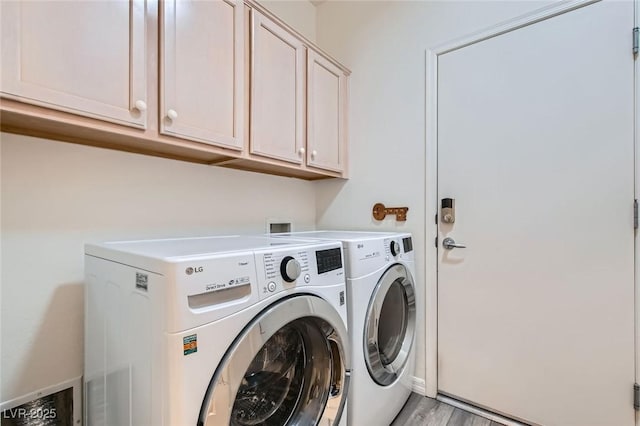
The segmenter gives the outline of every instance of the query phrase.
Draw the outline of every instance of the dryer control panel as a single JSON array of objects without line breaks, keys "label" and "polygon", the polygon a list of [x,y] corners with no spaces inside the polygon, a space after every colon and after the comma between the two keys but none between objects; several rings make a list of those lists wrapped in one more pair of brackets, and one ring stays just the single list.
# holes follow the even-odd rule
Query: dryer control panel
[{"label": "dryer control panel", "polygon": [[394,258],[402,258],[404,254],[410,253],[413,249],[412,238],[409,236],[400,238],[386,239],[384,241],[385,248],[385,252],[387,256],[387,260],[389,260],[390,256]]},{"label": "dryer control panel", "polygon": [[279,292],[303,286],[324,286],[340,284],[345,280],[343,256],[341,244],[332,242],[313,244],[307,247],[285,248],[275,248],[256,251],[255,255],[258,289],[261,299],[268,297]]},{"label": "dryer control panel", "polygon": [[379,238],[370,238],[359,240],[353,240],[345,241],[345,250],[347,254],[349,274],[350,278],[357,277],[361,277],[374,272],[380,269],[397,262],[414,262],[414,255],[413,242],[410,234],[398,234]]}]

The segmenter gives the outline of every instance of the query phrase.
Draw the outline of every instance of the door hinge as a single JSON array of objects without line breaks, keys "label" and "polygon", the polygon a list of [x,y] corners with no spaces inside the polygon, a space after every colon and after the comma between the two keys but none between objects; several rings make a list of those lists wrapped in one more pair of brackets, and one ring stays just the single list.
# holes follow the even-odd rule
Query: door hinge
[{"label": "door hinge", "polygon": [[640,411],[640,386],[638,383],[634,383],[634,408],[636,411]]},{"label": "door hinge", "polygon": [[438,237],[435,237],[435,246],[437,249],[438,245]]},{"label": "door hinge", "polygon": [[640,34],[639,36],[640,31],[638,27],[633,28],[633,54],[636,55],[638,54],[640,45]]},{"label": "door hinge", "polygon": [[639,215],[638,211],[639,209],[638,205],[638,201],[636,198],[634,201],[634,212],[633,217],[634,229],[638,229],[639,223]]}]

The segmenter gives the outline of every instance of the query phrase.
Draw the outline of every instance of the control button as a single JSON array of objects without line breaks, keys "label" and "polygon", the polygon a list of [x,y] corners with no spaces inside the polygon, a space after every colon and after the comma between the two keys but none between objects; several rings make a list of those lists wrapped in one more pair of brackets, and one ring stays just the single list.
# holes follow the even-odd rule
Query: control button
[{"label": "control button", "polygon": [[267,287],[269,291],[270,292],[274,292],[276,289],[276,283],[272,281],[268,283]]},{"label": "control button", "polygon": [[311,278],[309,274],[305,274],[304,279],[305,283],[309,283]]},{"label": "control button", "polygon": [[400,252],[400,245],[395,241],[391,241],[390,245],[390,249],[393,256],[397,256]]},{"label": "control button", "polygon": [[290,256],[283,257],[280,267],[280,271],[282,276],[284,280],[288,282],[292,282],[296,280],[300,276],[301,272],[301,266],[299,262],[294,258]]}]

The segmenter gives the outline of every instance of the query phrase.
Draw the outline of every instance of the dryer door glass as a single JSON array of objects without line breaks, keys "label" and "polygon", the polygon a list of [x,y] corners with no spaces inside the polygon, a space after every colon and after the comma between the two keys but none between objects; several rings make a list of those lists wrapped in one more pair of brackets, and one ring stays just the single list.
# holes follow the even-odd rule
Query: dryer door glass
[{"label": "dryer door glass", "polygon": [[383,275],[376,286],[369,305],[365,327],[365,360],[371,377],[379,384],[384,386],[389,385],[395,381],[401,373],[408,361],[414,338],[415,326],[415,295],[413,281],[410,274],[403,265],[397,264],[390,267]]},{"label": "dryer door glass", "polygon": [[[203,405],[199,424],[210,425],[226,424],[236,426],[251,426],[256,425],[273,426],[333,423],[340,416],[345,395],[344,390],[346,382],[345,353],[342,343],[346,333],[344,326],[334,327],[332,319],[320,317],[306,305],[297,303],[296,299],[316,299],[326,304],[323,300],[312,296],[300,296],[285,301],[268,310],[249,325],[234,347],[230,349],[213,378]],[[282,309],[282,305],[299,304],[306,316],[291,319],[291,309]]]},{"label": "dryer door glass", "polygon": [[394,281],[387,291],[381,306],[380,313],[380,318],[378,326],[378,344],[382,364],[386,366],[392,363],[397,357],[401,350],[403,341],[406,335],[406,331],[409,318],[409,309],[406,292],[400,280],[399,279]]}]

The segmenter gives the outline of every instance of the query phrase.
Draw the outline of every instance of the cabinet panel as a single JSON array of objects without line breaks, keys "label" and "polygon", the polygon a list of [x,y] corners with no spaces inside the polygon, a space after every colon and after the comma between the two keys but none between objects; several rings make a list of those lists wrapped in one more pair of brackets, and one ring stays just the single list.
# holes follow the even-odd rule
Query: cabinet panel
[{"label": "cabinet panel", "polygon": [[3,96],[87,116],[143,127],[146,122],[146,49],[145,26],[146,4],[144,0],[110,2],[44,1],[15,1],[1,2],[2,44],[2,73],[1,88]]},{"label": "cabinet panel", "polygon": [[308,56],[307,97],[308,101],[307,134],[307,165],[329,170],[338,171],[344,170],[346,124],[345,120],[346,94],[346,76],[341,70],[329,61],[311,50],[308,50]]},{"label": "cabinet panel", "polygon": [[160,129],[161,133],[240,150],[243,145],[244,59],[244,23],[243,14],[244,6],[242,0],[185,1],[169,0],[164,2],[162,41],[163,54],[161,83]]},{"label": "cabinet panel", "polygon": [[300,164],[303,158],[304,148],[304,127],[305,95],[304,91],[305,65],[305,48],[302,42],[278,25],[255,10],[252,10],[252,44],[251,79],[252,83],[251,110],[251,153]]}]

